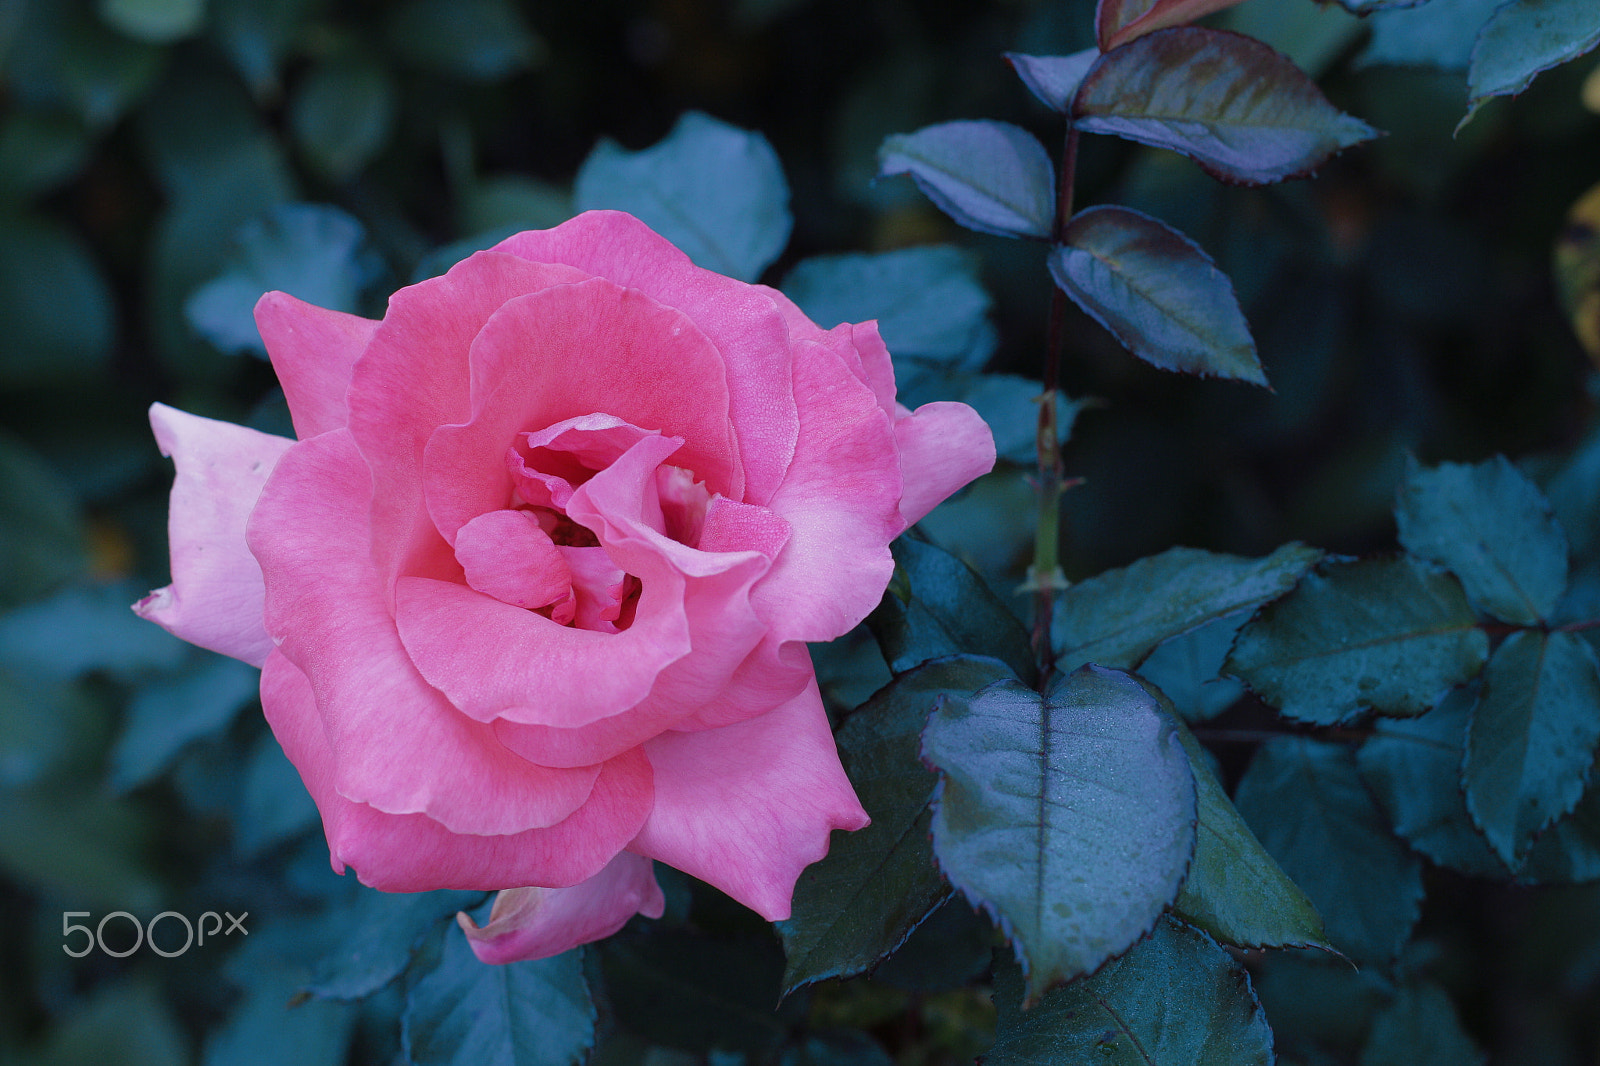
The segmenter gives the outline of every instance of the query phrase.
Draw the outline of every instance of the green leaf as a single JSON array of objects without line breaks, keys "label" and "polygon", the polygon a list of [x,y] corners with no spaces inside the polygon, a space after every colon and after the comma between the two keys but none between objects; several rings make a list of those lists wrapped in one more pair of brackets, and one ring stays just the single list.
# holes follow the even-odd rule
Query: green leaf
[{"label": "green leaf", "polygon": [[1420,1062],[1441,1066],[1472,1066],[1485,1062],[1485,1055],[1461,1026],[1458,1014],[1447,993],[1433,982],[1401,985],[1393,1002],[1377,1014],[1359,1060],[1360,1066],[1414,1066]]},{"label": "green leaf", "polygon": [[83,570],[87,562],[82,523],[75,498],[61,486],[61,477],[22,442],[0,432],[0,557],[7,561],[0,569],[0,608],[20,604],[46,594]]},{"label": "green leaf", "polygon": [[1261,604],[1287,593],[1323,555],[1320,550],[1292,542],[1261,558],[1253,559],[1179,547],[1073,584],[1063,593],[1054,616],[1054,640],[1058,653],[1058,669],[1068,671],[1087,662],[1126,669],[1140,664],[1159,643],[1223,616]]},{"label": "green leaf", "polygon": [[1020,236],[1049,237],[1054,223],[1056,190],[1054,167],[1043,147],[1031,133],[1008,123],[992,121],[957,121],[928,126],[909,134],[897,134],[886,138],[879,149],[880,176],[909,173],[919,188],[941,209],[963,226],[982,232],[1011,237]]},{"label": "green leaf", "polygon": [[417,67],[471,81],[490,82],[503,80],[537,63],[544,56],[544,43],[529,29],[518,7],[509,0],[410,0],[394,10],[388,25],[388,43],[395,54]]},{"label": "green leaf", "polygon": [[195,658],[191,667],[179,674],[142,686],[129,702],[126,726],[111,752],[108,782],[115,790],[126,791],[145,783],[161,772],[187,743],[225,730],[240,709],[256,696],[260,679],[260,670],[233,659],[208,653]]},{"label": "green leaf", "polygon": [[315,0],[210,0],[211,30],[221,49],[232,62],[258,99],[268,99],[276,94],[278,87],[278,71]]},{"label": "green leaf", "polygon": [[1100,51],[1107,52],[1153,31],[1196,21],[1204,16],[1237,4],[1241,0],[1098,0],[1096,7],[1095,29]]},{"label": "green leaf", "polygon": [[920,761],[921,733],[940,695],[968,695],[1011,673],[1003,663],[970,655],[936,660],[902,674],[851,715],[836,734],[842,762],[858,796],[873,821],[865,830],[835,834],[826,857],[803,871],[794,891],[792,918],[777,924],[787,959],[784,995],[812,981],[861,973],[894,951],[950,893],[934,863],[930,831],[932,816],[928,806],[937,778]]},{"label": "green leaf", "polygon": [[383,147],[390,134],[396,110],[396,88],[382,65],[367,55],[352,53],[323,61],[311,69],[297,87],[289,108],[290,128],[301,151],[321,175],[335,182],[343,182],[355,176]]},{"label": "green leaf", "polygon": [[1585,54],[1600,44],[1600,9],[1590,0],[1511,0],[1498,8],[1481,31],[1473,51],[1468,76],[1468,115],[1462,119],[1463,126],[1491,96],[1514,95],[1525,90],[1537,74]]},{"label": "green leaf", "polygon": [[6,343],[0,349],[0,385],[72,384],[105,372],[115,339],[112,292],[101,270],[82,242],[68,231],[39,217],[9,214],[0,218],[0,237],[6,244],[6,254],[0,257],[0,321],[5,321]]},{"label": "green leaf", "polygon": [[984,975],[991,967],[995,932],[989,921],[958,896],[950,894],[889,957],[871,970],[871,982],[913,992],[945,992],[966,987]]},{"label": "green leaf", "polygon": [[1463,72],[1468,69],[1473,48],[1482,29],[1493,13],[1506,0],[1431,0],[1415,6],[1397,6],[1374,13],[1366,20],[1372,28],[1371,40],[1358,59],[1361,66],[1378,65],[1412,66]]},{"label": "green leaf", "polygon": [[1136,356],[1162,369],[1241,380],[1266,386],[1254,343],[1230,281],[1196,243],[1160,221],[1128,208],[1107,205],[1090,208],[1075,215],[1046,262],[1051,275],[1060,288]]},{"label": "green leaf", "polygon": [[292,980],[278,974],[252,982],[244,998],[221,1025],[208,1033],[201,1066],[277,1066],[291,1062],[299,1066],[340,1066],[349,1059],[351,1037],[358,1019],[357,1009],[349,1004],[327,1001],[299,1002],[290,1013],[285,1006],[293,1000],[296,989]]},{"label": "green leaf", "polygon": [[126,803],[109,802],[92,791],[66,792],[55,789],[36,788],[24,790],[0,789],[0,869],[23,884],[44,892],[53,903],[80,904],[111,910],[122,909],[144,916],[158,912],[161,896],[145,861],[149,825]]},{"label": "green leaf", "polygon": [[1590,787],[1570,814],[1553,825],[1538,837],[1528,854],[1526,862],[1518,874],[1518,882],[1533,884],[1573,884],[1600,880],[1600,787]]},{"label": "green leaf", "polygon": [[[425,938],[442,921],[483,901],[484,893],[445,890],[415,893],[390,893],[362,888],[339,922],[341,933],[338,949],[320,960],[304,990],[320,998],[351,1000],[365,998],[391,982],[405,970]],[[451,930],[446,940],[457,941],[474,964],[490,969],[496,968],[476,963],[464,938]],[[441,971],[449,964],[441,962]]]},{"label": "green leaf", "polygon": [[0,193],[8,198],[41,193],[70,180],[80,173],[91,150],[91,132],[81,118],[65,111],[15,109],[0,122]]},{"label": "green leaf", "polygon": [[1306,576],[1291,594],[1263,608],[1241,631],[1224,668],[1290,718],[1326,726],[1349,720],[1369,708],[1383,714],[1414,717],[1435,704],[1450,688],[1475,676],[1487,657],[1488,640],[1456,579],[1410,556],[1330,564]]},{"label": "green leaf", "polygon": [[575,950],[547,959],[486,966],[475,958],[463,934],[449,930],[438,966],[415,983],[407,995],[402,1031],[403,1051],[414,1066],[558,1066],[583,1062],[594,1042],[597,1014],[584,977],[581,951]]},{"label": "green leaf", "polygon": [[1086,75],[1073,103],[1073,121],[1083,131],[1113,135],[1186,154],[1217,179],[1238,184],[1263,184],[1306,175],[1343,149],[1378,136],[1378,130],[1332,106],[1306,74],[1273,48],[1237,33],[1194,27],[1178,27],[1154,32],[1104,55]]},{"label": "green leaf", "polygon": [[1331,947],[1316,909],[1256,838],[1209,767],[1202,748],[1187,727],[1173,715],[1174,728],[1185,749],[1196,779],[1198,812],[1195,852],[1185,884],[1172,907],[1180,916],[1223,943],[1246,949],[1269,947]]},{"label": "green leaf", "polygon": [[1170,639],[1157,646],[1138,666],[1138,674],[1161,690],[1170,700],[1186,722],[1203,722],[1215,717],[1234,704],[1244,693],[1244,686],[1234,678],[1221,678],[1220,671],[1235,636],[1247,617],[1245,611],[1212,620]]},{"label": "green leaf", "polygon": [[890,545],[897,567],[882,601],[867,620],[891,670],[899,674],[927,660],[954,654],[990,655],[1005,662],[1021,680],[1031,679],[1035,670],[1028,634],[1014,615],[961,560],[933,544],[903,535]]},{"label": "green leaf", "polygon": [[1475,685],[1454,689],[1439,705],[1417,719],[1379,719],[1374,732],[1362,745],[1357,756],[1361,772],[1397,835],[1436,864],[1476,877],[1505,879],[1510,873],[1469,817],[1460,783],[1467,725],[1478,694]]},{"label": "green leaf", "polygon": [[620,1026],[654,1043],[698,1053],[719,1049],[763,1056],[784,1039],[794,1007],[773,1008],[780,998],[782,957],[771,937],[737,940],[714,939],[685,929],[667,929],[657,926],[638,936],[610,938],[600,944],[601,964],[609,999]]},{"label": "green leaf", "polygon": [[627,210],[675,244],[699,266],[744,281],[754,281],[786,247],[793,223],[789,209],[790,189],[775,151],[761,134],[737,128],[695,110],[684,113],[664,140],[640,152],[627,152],[610,139],[601,141],[582,165],[575,180],[575,205],[579,211],[603,208]]},{"label": "green leaf", "polygon": [[1445,463],[1430,469],[1411,464],[1399,490],[1395,512],[1401,545],[1413,554],[1442,565],[1459,577],[1469,597],[1484,610],[1506,621],[1531,625],[1546,619],[1566,587],[1568,545],[1548,500],[1531,481],[1500,455],[1476,465]]},{"label": "green leaf", "polygon": [[169,44],[192,35],[201,27],[206,15],[206,0],[99,0],[98,10],[104,20],[129,37],[153,44]]},{"label": "green leaf", "polygon": [[1030,1001],[1054,984],[1093,970],[1143,937],[1179,890],[1194,850],[1195,784],[1182,746],[1154,699],[1130,676],[1089,665],[1061,679],[1045,696],[1012,681],[999,681],[970,697],[947,696],[929,721],[923,739],[923,757],[941,773],[932,826],[934,850],[943,872],[972,902],[988,911],[1008,936],[1027,975]]},{"label": "green leaf", "polygon": [[995,999],[999,1014],[994,1045],[982,1060],[986,1066],[1055,1066],[1070,1063],[1104,1063],[1108,1066],[1150,1066],[1158,1063],[1191,1066],[1266,1066],[1274,1061],[1271,1030],[1243,967],[1203,933],[1170,918],[1162,918],[1150,937],[1096,974],[1047,993],[1037,1005],[1026,1009],[1022,976],[1014,966],[996,967]]},{"label": "green leaf", "polygon": [[156,983],[148,978],[130,978],[104,984],[83,1002],[74,1004],[43,1049],[26,1059],[36,1066],[98,1066],[107,1062],[121,1066],[185,1066],[190,1060],[187,1037]]},{"label": "green leaf", "polygon": [[1236,791],[1235,804],[1262,844],[1314,904],[1335,947],[1360,964],[1388,965],[1398,954],[1418,916],[1424,891],[1419,860],[1389,832],[1388,824],[1361,781],[1353,752],[1345,746],[1306,738],[1281,737],[1269,741],[1258,750]]},{"label": "green leaf", "polygon": [[235,849],[241,858],[252,858],[279,842],[319,823],[319,813],[297,770],[285,755],[275,738],[269,733],[263,733],[257,740],[245,761],[238,811],[235,821]]},{"label": "green leaf", "polygon": [[1600,737],[1600,664],[1588,642],[1573,633],[1523,630],[1511,634],[1496,650],[1486,669],[1483,691],[1469,721],[1462,777],[1468,810],[1502,860],[1516,869],[1536,834],[1572,809],[1581,798]]},{"label": "green leaf", "polygon": [[953,245],[928,245],[881,253],[814,256],[801,261],[785,278],[781,290],[822,328],[877,319],[882,338],[895,360],[897,389],[904,392],[916,376],[947,367],[976,370],[993,352],[993,334],[987,316],[993,301],[981,283],[976,258]]},{"label": "green leaf", "polygon": [[175,670],[188,654],[189,646],[165,631],[133,615],[129,606],[137,597],[130,585],[116,585],[70,588],[47,600],[39,601],[0,615],[0,664],[42,678],[66,680],[94,671],[104,671],[127,680],[142,680],[148,673]]},{"label": "green leaf", "polygon": [[373,271],[364,258],[365,231],[359,222],[342,210],[324,204],[280,204],[242,226],[236,236],[236,253],[223,273],[193,293],[183,308],[190,324],[219,350],[230,353],[247,351],[265,359],[266,351],[254,321],[254,306],[265,291],[280,290],[321,307],[348,312],[360,310],[360,294]]},{"label": "green leaf", "polygon": [[1018,53],[1005,53],[1004,56],[1030,91],[1049,108],[1064,114],[1070,112],[1072,101],[1083,78],[1100,56],[1100,48],[1092,47],[1066,56],[1035,56]]},{"label": "green leaf", "polygon": [[150,88],[162,70],[164,51],[157,46],[131,38],[112,29],[84,3],[29,3],[22,6],[15,38],[4,58],[6,81],[14,99],[32,104],[71,109],[92,128],[107,130]]}]

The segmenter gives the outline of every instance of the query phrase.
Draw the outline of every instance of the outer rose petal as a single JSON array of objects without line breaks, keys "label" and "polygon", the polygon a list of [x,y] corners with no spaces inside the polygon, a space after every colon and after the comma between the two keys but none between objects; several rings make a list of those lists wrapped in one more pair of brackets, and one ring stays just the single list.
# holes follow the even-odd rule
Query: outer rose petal
[{"label": "outer rose petal", "polygon": [[288,403],[297,436],[302,440],[348,424],[346,395],[355,363],[379,326],[378,322],[309,304],[282,292],[268,292],[256,304],[255,319]]},{"label": "outer rose petal", "polygon": [[444,888],[492,890],[509,883],[566,887],[592,878],[610,862],[636,831],[650,808],[652,772],[648,760],[637,751],[604,766],[588,800],[573,815],[548,828],[501,835],[455,833],[422,814],[392,815],[344,798],[335,787],[334,749],[324,728],[309,681],[282,652],[273,652],[262,671],[262,702],[269,724],[288,757],[296,765],[322,816],[333,868],[340,873],[350,864],[364,884],[385,891],[426,891]]},{"label": "outer rose petal", "polygon": [[800,695],[766,715],[718,729],[689,733],[669,732],[643,746],[655,770],[655,808],[629,850],[663,861],[715,886],[772,921],[789,917],[793,887],[803,868],[827,854],[831,829],[859,830],[869,822],[842,768],[814,678]]},{"label": "outer rose petal", "polygon": [[[347,430],[336,430],[297,444],[282,457],[250,518],[247,538],[261,565],[266,587],[265,621],[285,656],[309,678],[332,751],[337,793],[373,814],[418,815],[441,832],[497,836],[550,827],[590,803],[602,767],[554,769],[533,765],[501,746],[488,726],[472,721],[421,678],[403,648],[371,558],[366,520],[372,480]],[[448,588],[527,618],[538,618],[457,584]]]},{"label": "outer rose petal", "polygon": [[245,524],[267,479],[281,456],[295,442],[232,424],[199,417],[157,403],[150,408],[150,420],[162,454],[173,457],[177,469],[168,516],[173,584],[155,591],[134,606],[135,612],[187,641],[260,666],[274,646],[263,624],[263,582],[260,568],[245,544]]},{"label": "outer rose petal", "polygon": [[904,487],[899,506],[901,517],[907,527],[918,521],[937,505],[966,484],[992,469],[997,458],[991,429],[973,409],[962,403],[940,401],[923,405],[911,415],[897,420],[894,429],[899,450]]},{"label": "outer rose petal", "polygon": [[557,889],[532,887],[501,890],[494,901],[488,924],[480,928],[463,912],[456,917],[479,961],[496,964],[551,957],[569,949],[614,934],[636,913],[655,919],[664,914],[665,901],[649,859],[627,852],[619,853],[599,874],[573,887]]}]

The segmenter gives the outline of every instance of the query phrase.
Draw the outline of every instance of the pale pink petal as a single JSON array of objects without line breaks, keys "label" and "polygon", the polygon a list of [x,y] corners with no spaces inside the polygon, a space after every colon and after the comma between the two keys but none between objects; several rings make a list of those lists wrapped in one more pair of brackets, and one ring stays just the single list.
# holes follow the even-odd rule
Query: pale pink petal
[{"label": "pale pink petal", "polygon": [[[422,452],[436,427],[466,421],[471,413],[469,351],[473,340],[496,310],[517,296],[587,277],[570,267],[531,263],[515,256],[481,251],[458,264],[444,275],[399,290],[391,297],[386,315],[354,369],[348,393],[349,428],[372,469],[372,551],[379,569],[387,578],[403,573],[443,577],[454,561],[429,519],[422,495]],[[503,453],[494,460],[504,469]]]},{"label": "pale pink petal", "polygon": [[643,430],[681,438],[684,443],[676,462],[691,469],[715,491],[737,496],[743,489],[738,452],[729,423],[728,379],[722,358],[705,335],[683,313],[639,292],[598,277],[578,283],[556,286],[509,301],[492,316],[471,344],[472,418],[501,428],[497,445],[504,449],[518,430],[536,430],[582,416],[603,413]]},{"label": "pale pink petal", "polygon": [[898,508],[902,487],[893,427],[869,388],[846,370],[836,352],[821,344],[796,345],[795,389],[801,415],[801,439],[783,484],[768,506],[789,522],[793,532],[770,573],[755,592],[756,607],[783,640],[827,641],[839,636],[861,621],[877,604],[894,568],[887,544],[905,527]]},{"label": "pale pink petal", "polygon": [[698,542],[699,550],[710,552],[737,551],[756,551],[774,560],[790,538],[792,527],[783,517],[766,508],[716,496],[707,504],[703,527]]},{"label": "pale pink petal", "polygon": [[262,704],[275,736],[299,771],[321,813],[335,872],[352,866],[364,884],[386,891],[426,891],[440,889],[494,890],[512,884],[564,887],[578,884],[598,874],[637,831],[651,807],[652,773],[649,761],[637,751],[605,764],[587,801],[573,814],[554,826],[500,836],[453,832],[422,814],[392,815],[346,798],[335,788],[334,742],[324,730],[309,681],[284,655],[274,652],[263,671]]},{"label": "pale pink petal", "polygon": [[379,324],[375,321],[309,304],[276,290],[263,295],[255,306],[255,319],[288,403],[297,436],[303,439],[347,425],[348,419],[346,396],[354,366]]},{"label": "pale pink petal", "polygon": [[814,670],[806,644],[799,641],[782,641],[770,635],[746,657],[718,693],[687,715],[671,724],[671,728],[683,731],[715,729],[764,714],[797,697],[814,678]]},{"label": "pale pink petal", "polygon": [[[336,430],[294,445],[279,461],[250,518],[246,536],[265,576],[265,623],[289,660],[309,677],[331,746],[339,755],[333,767],[338,793],[347,799],[393,815],[423,815],[442,832],[495,835],[552,826],[579,808],[596,785],[595,768],[550,769],[533,765],[500,745],[490,728],[463,715],[419,676],[402,646],[369,550],[367,519],[372,480],[347,430]],[[538,618],[460,586],[449,587],[525,618]]]},{"label": "pale pink petal", "polygon": [[894,424],[904,485],[899,507],[902,520],[908,526],[917,522],[938,504],[976,478],[990,471],[997,459],[991,430],[971,407],[953,402],[935,402],[924,405]]},{"label": "pale pink petal", "polygon": [[168,513],[172,584],[155,591],[134,606],[135,612],[187,641],[260,666],[274,645],[263,623],[263,587],[260,567],[245,543],[246,521],[270,473],[293,441],[229,423],[203,418],[157,403],[150,408],[150,419],[160,451],[174,459],[176,472]]},{"label": "pale pink petal", "polygon": [[487,924],[480,929],[464,911],[456,915],[478,960],[495,965],[550,957],[617,932],[636,914],[658,919],[664,913],[665,901],[649,859],[623,851],[592,878],[571,887],[555,889],[535,887],[500,890],[495,900]]},{"label": "pale pink petal", "polygon": [[683,253],[633,216],[614,211],[589,211],[551,230],[522,232],[497,245],[495,249],[537,262],[562,262],[644,293],[684,313],[711,340],[728,367],[729,415],[743,464],[744,485],[740,499],[766,506],[794,454],[798,425],[788,358],[789,331],[771,289],[751,285],[696,267]]},{"label": "pale pink petal", "polygon": [[668,733],[644,745],[655,771],[655,807],[629,850],[658,859],[711,884],[773,921],[789,917],[793,887],[803,868],[826,854],[832,829],[856,830],[869,823],[842,768],[814,680],[799,696],[766,715],[723,728],[690,733]]},{"label": "pale pink petal", "polygon": [[783,314],[792,339],[798,342],[817,342],[833,350],[856,377],[871,388],[881,408],[892,416],[894,411],[896,388],[891,357],[880,335],[876,321],[854,324],[842,323],[828,330],[821,329],[796,305],[780,292],[769,288],[768,292]]},{"label": "pale pink petal", "polygon": [[470,587],[506,603],[521,608],[539,608],[566,598],[572,588],[572,575],[561,552],[531,513],[514,510],[494,510],[478,516],[460,529],[454,549]]},{"label": "pale pink petal", "polygon": [[622,599],[626,592],[626,575],[612,560],[604,548],[560,546],[559,550],[571,572],[574,598],[574,624],[579,628],[616,633],[615,623],[621,615]]}]

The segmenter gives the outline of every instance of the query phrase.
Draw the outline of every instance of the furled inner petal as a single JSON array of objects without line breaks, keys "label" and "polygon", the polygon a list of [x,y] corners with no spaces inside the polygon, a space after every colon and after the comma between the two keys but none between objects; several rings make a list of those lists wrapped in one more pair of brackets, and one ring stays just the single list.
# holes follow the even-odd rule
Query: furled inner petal
[{"label": "furled inner petal", "polygon": [[646,432],[610,415],[596,413],[568,419],[539,431],[519,434],[507,457],[517,496],[527,503],[536,506],[564,509],[573,491],[600,470],[608,466],[635,444]]},{"label": "furled inner petal", "polygon": [[454,550],[470,587],[514,606],[532,609],[542,607],[567,599],[572,589],[572,577],[562,552],[531,512],[501,509],[478,516],[460,529]]},{"label": "furled inner petal", "polygon": [[605,632],[618,632],[625,599],[637,589],[638,583],[613,562],[603,547],[559,546],[559,550],[570,573],[574,615],[572,621],[577,627]]}]

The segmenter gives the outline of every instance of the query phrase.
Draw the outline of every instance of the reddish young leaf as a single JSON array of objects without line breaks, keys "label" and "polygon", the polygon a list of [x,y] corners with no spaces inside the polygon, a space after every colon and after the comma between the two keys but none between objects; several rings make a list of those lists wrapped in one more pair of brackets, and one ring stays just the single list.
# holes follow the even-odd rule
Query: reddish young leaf
[{"label": "reddish young leaf", "polygon": [[1340,150],[1379,135],[1371,126],[1334,108],[1306,74],[1272,47],[1240,34],[1195,27],[1158,30],[1102,56],[1083,79],[1073,103],[1073,118],[1081,130],[1112,135],[1187,154],[1219,180],[1242,184],[1262,184],[1307,174]]},{"label": "reddish young leaf", "polygon": [[1206,15],[1235,5],[1242,0],[1099,0],[1096,10],[1096,33],[1100,51],[1106,52],[1156,30],[1190,23]]}]

